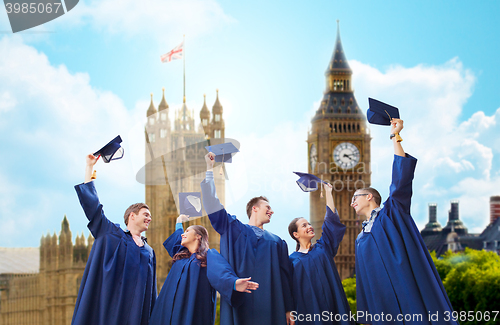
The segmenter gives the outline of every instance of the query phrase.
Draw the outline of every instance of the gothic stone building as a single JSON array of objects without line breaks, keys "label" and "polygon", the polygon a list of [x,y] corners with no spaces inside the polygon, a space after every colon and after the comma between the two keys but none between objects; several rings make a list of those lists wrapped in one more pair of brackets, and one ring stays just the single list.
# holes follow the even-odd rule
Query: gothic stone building
[{"label": "gothic stone building", "polygon": [[[206,139],[211,139],[213,144],[224,140],[224,130],[223,109],[217,94],[211,113],[204,102],[200,115],[200,126],[195,128],[194,112],[188,110],[185,101],[180,111],[176,112],[173,131],[168,116],[168,105],[163,95],[157,111],[152,101],[147,113],[148,119],[145,130],[147,146],[145,175],[146,179],[146,203],[150,206],[153,218],[150,228],[147,232],[148,242],[155,250],[157,258],[158,289],[160,289],[170,268],[170,258],[161,244],[175,230],[175,220],[178,216],[177,203],[178,192],[200,191],[200,182],[204,178],[206,167],[204,160]],[[74,245],[68,221],[64,216],[59,237],[54,234],[41,237],[40,248],[0,248],[0,325],[70,325],[84,269],[94,240],[90,234],[86,241],[83,234],[77,236]],[[211,247],[218,249],[219,239],[206,216],[190,222],[190,224],[203,224],[209,231]],[[224,203],[224,178],[215,172],[219,197]]]},{"label": "gothic stone building", "polygon": [[[332,184],[334,201],[342,223],[346,225],[346,232],[335,259],[340,277],[344,279],[353,275],[355,267],[355,240],[361,229],[361,224],[354,211],[350,206],[352,196],[356,189],[369,187],[371,182],[370,163],[370,143],[371,139],[366,126],[366,117],[360,109],[354,96],[352,85],[352,73],[345,55],[338,30],[334,52],[325,74],[326,78],[326,87],[322,101],[312,120],[311,130],[308,135],[308,167],[309,172]],[[320,191],[310,192],[310,219],[314,229],[320,229],[323,223],[325,211],[325,199],[320,197]],[[317,231],[316,237],[320,237],[321,233]]]},{"label": "gothic stone building", "polygon": [[41,237],[40,248],[1,248],[0,253],[2,260],[2,266],[0,270],[0,325],[70,325],[82,276],[93,243],[93,239],[90,235],[87,242],[82,234],[77,236],[75,244],[72,243],[72,236],[67,219],[64,217],[59,237],[54,234]]}]

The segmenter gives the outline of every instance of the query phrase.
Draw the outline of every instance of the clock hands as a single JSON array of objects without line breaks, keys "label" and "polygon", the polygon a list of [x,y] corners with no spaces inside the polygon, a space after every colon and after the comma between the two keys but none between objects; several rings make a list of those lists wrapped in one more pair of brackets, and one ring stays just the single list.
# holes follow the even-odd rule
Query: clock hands
[{"label": "clock hands", "polygon": [[353,159],[351,156],[354,154],[349,154],[349,155],[344,153],[343,157],[346,157],[350,159],[350,160],[354,160]]}]

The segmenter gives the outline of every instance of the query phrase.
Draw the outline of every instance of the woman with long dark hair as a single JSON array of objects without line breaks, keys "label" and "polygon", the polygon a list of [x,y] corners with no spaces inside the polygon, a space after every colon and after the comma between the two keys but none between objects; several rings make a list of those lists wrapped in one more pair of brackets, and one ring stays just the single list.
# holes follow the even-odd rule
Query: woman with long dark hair
[{"label": "woman with long dark hair", "polygon": [[248,278],[239,280],[223,257],[215,249],[209,249],[208,232],[202,225],[191,225],[184,232],[182,222],[188,221],[188,216],[181,215],[177,218],[176,231],[164,242],[164,246],[172,258],[172,266],[159,295],[150,318],[150,325],[162,325],[166,324],[179,325],[214,325],[215,315],[216,292],[210,284],[207,277],[207,267],[216,269],[224,276],[233,280],[235,291],[251,293],[248,291],[258,289],[258,284]]},{"label": "woman with long dark hair", "polygon": [[338,247],[343,238],[346,228],[341,222],[333,202],[332,189],[331,184],[322,184],[326,194],[326,212],[322,230],[322,236],[313,246],[312,239],[315,235],[312,225],[304,218],[296,218],[291,221],[288,228],[290,236],[297,242],[296,251],[290,255],[290,260],[293,266],[293,290],[295,301],[295,308],[292,316],[297,324],[354,324],[350,319],[350,309],[337,268],[333,259],[337,253]]}]

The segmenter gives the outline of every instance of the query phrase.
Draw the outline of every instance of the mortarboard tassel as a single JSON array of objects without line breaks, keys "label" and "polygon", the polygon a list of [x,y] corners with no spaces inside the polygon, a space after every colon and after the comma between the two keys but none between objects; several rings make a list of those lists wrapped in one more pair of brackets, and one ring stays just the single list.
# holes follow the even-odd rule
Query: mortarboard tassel
[{"label": "mortarboard tassel", "polygon": [[220,175],[223,175],[224,159],[224,150],[222,149],[223,156],[222,158],[222,162],[220,170]]},{"label": "mortarboard tassel", "polygon": [[94,170],[91,176],[91,180],[97,179],[96,178],[96,170]]}]

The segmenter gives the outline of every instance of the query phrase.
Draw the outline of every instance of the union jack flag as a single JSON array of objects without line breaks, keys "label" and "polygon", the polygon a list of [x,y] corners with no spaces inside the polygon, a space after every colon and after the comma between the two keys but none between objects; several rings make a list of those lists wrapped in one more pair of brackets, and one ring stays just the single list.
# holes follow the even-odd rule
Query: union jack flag
[{"label": "union jack flag", "polygon": [[181,43],[172,50],[169,52],[165,54],[160,57],[162,63],[169,62],[176,59],[180,59],[183,57],[184,45],[184,41]]}]

